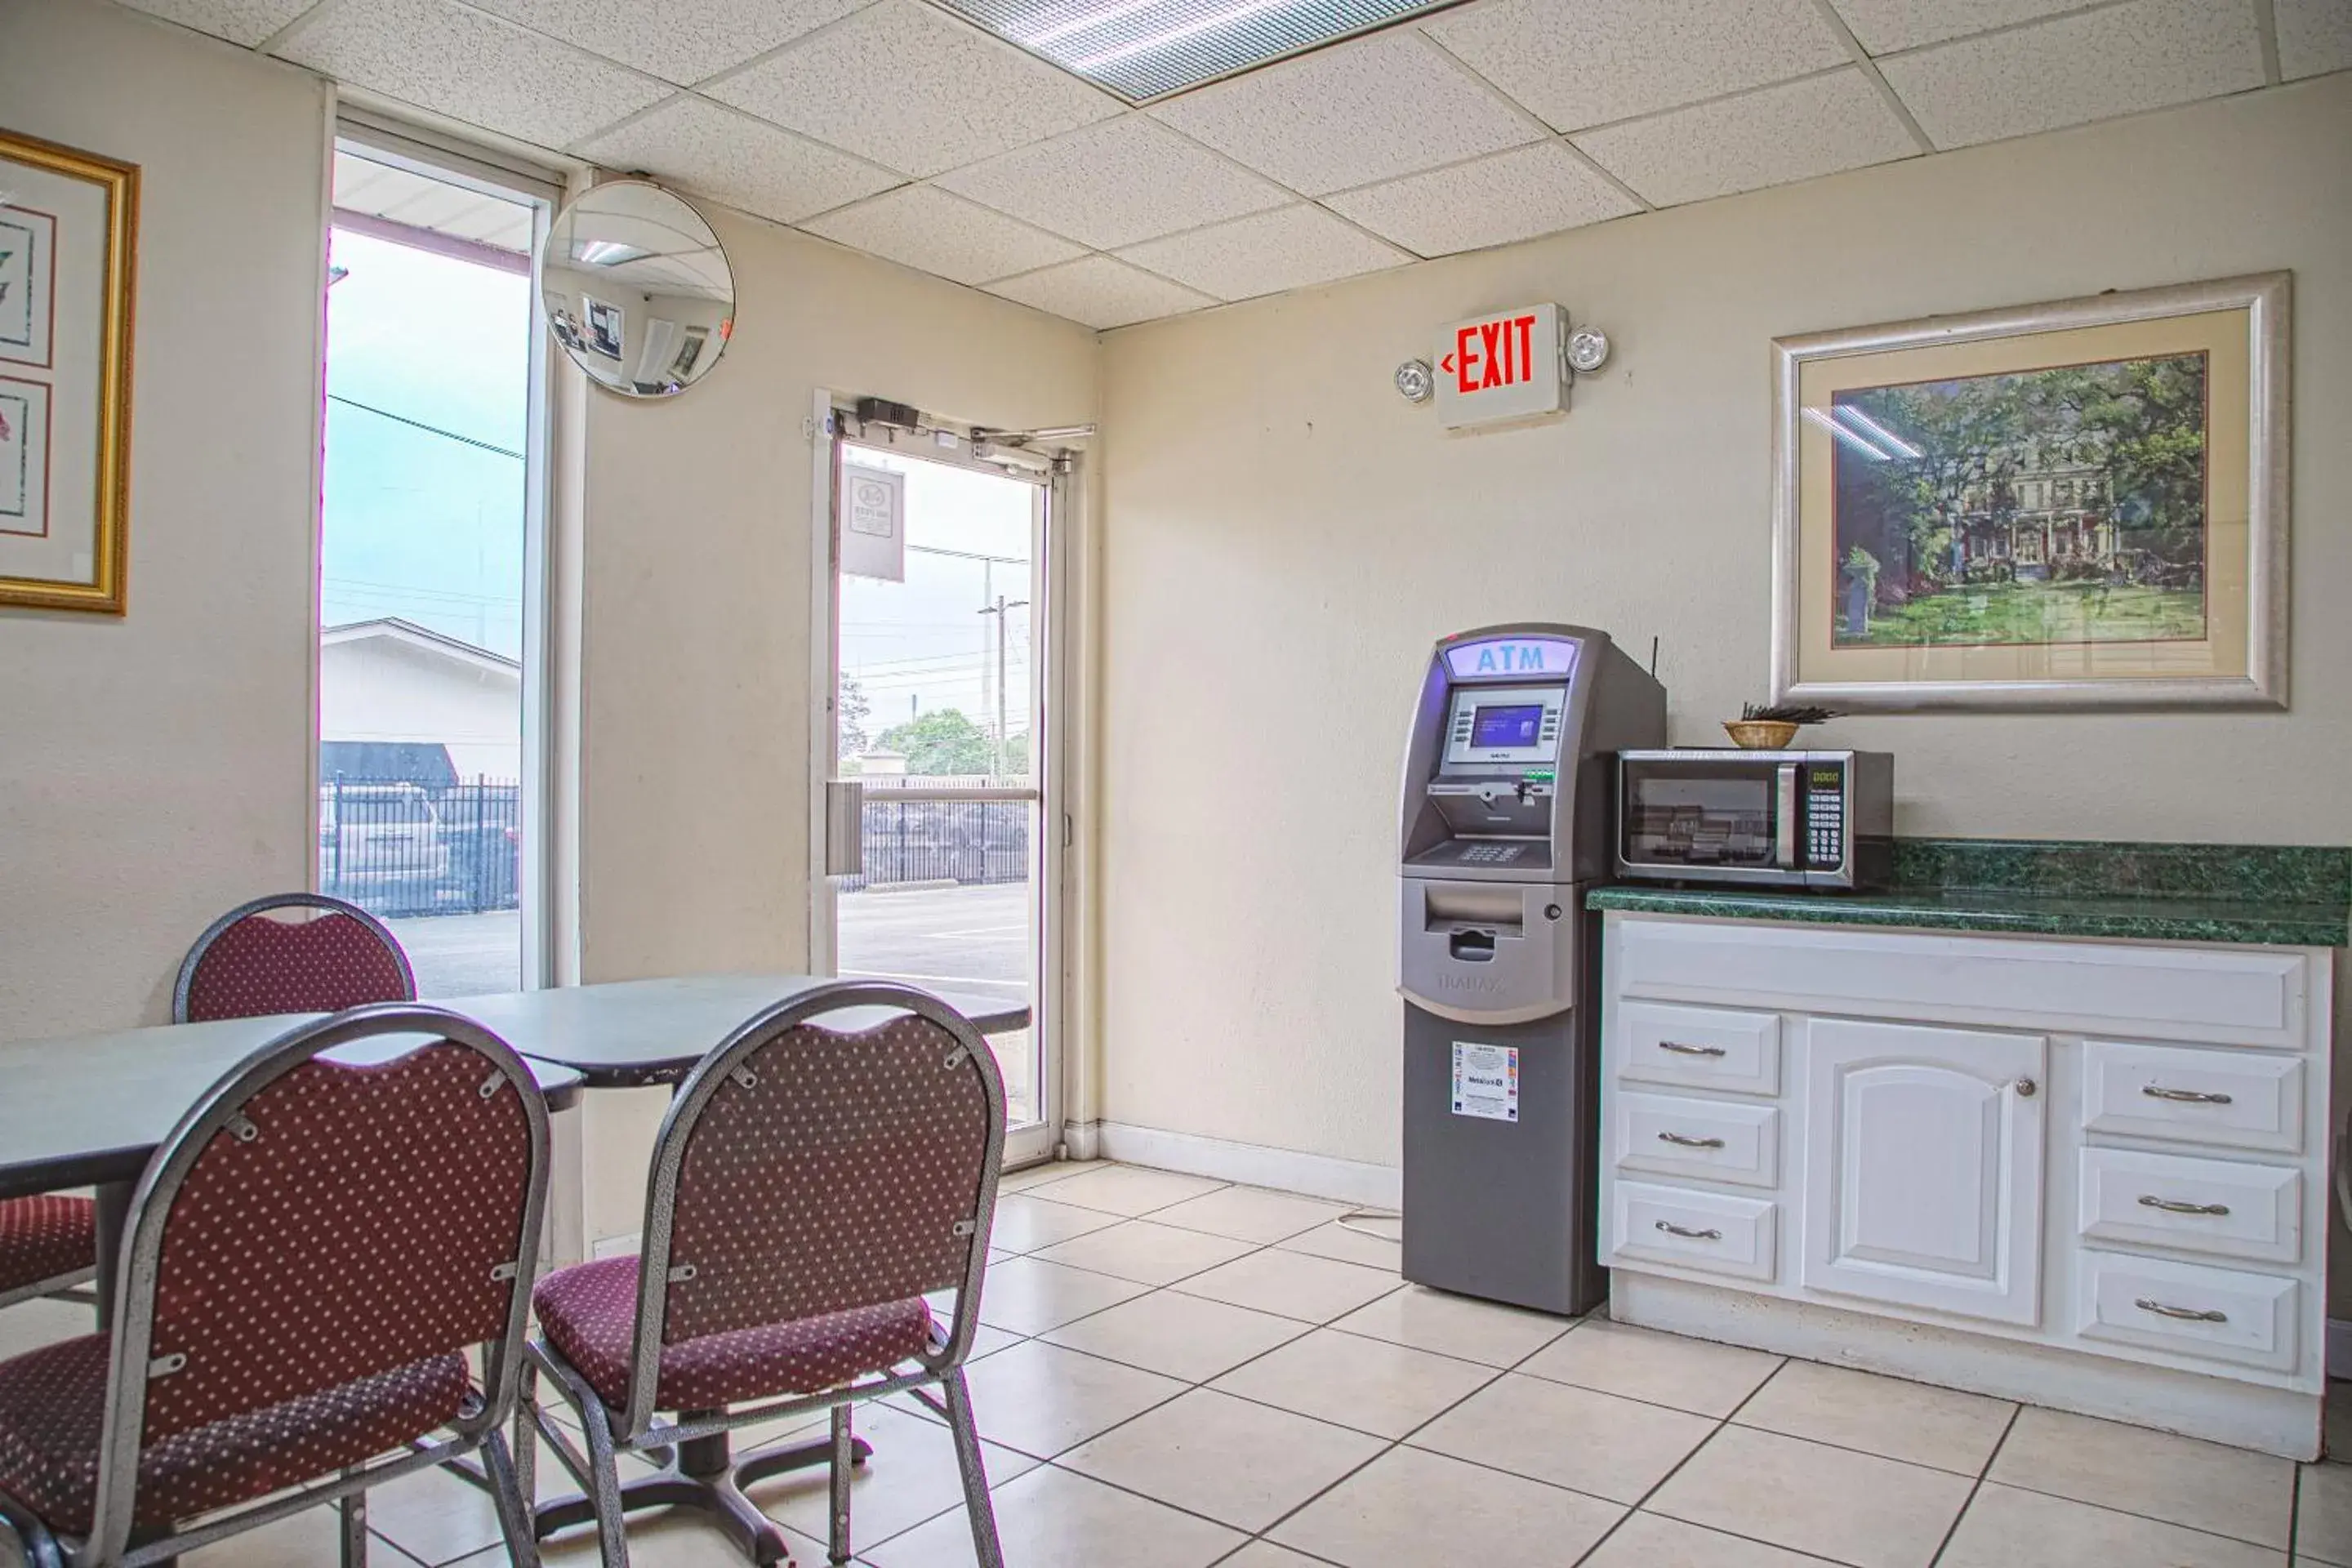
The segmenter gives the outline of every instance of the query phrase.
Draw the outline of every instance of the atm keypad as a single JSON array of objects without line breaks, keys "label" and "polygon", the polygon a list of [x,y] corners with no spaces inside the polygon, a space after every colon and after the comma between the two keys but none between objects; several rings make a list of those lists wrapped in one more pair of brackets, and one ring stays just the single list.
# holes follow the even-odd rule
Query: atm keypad
[{"label": "atm keypad", "polygon": [[1524,846],[1514,844],[1474,844],[1463,847],[1460,856],[1461,862],[1467,864],[1503,864],[1517,860],[1523,853]]}]

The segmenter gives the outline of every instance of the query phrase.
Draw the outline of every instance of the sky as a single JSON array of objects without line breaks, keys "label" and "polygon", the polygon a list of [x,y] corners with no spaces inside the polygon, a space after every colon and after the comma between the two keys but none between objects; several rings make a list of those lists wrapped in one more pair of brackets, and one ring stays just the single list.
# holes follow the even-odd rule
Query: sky
[{"label": "sky", "polygon": [[[329,626],[393,615],[514,658],[520,657],[529,356],[533,304],[529,278],[337,228],[332,237],[332,263],[348,270],[331,289],[320,618]],[[908,581],[844,580],[841,595],[841,668],[867,694],[869,739],[920,712],[956,706],[984,730],[994,729],[995,618],[978,613],[999,594],[1008,601],[1005,659],[1007,732],[1025,732],[1030,674],[1031,579],[1033,486],[886,450],[854,447],[849,460],[908,473]],[[782,505],[775,525],[803,527],[796,507]],[[720,364],[714,374],[744,374],[741,367]]]}]

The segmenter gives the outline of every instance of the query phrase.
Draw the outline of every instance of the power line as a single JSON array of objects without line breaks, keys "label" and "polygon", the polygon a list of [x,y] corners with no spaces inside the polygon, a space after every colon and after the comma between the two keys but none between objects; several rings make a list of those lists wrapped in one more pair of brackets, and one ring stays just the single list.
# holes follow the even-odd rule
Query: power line
[{"label": "power line", "polygon": [[341,395],[328,393],[328,401],[342,404],[397,423],[436,435],[480,449],[518,460],[525,460],[525,455],[522,451],[504,447],[439,426],[386,410]]}]

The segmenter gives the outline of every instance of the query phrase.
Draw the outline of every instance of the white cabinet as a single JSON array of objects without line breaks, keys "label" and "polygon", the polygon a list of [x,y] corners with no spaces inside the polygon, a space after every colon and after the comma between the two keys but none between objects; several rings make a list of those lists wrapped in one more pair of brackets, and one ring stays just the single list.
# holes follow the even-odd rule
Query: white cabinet
[{"label": "white cabinet", "polygon": [[1810,1289],[2013,1323],[2038,1322],[2047,1040],[2042,1037],[1846,1020],[1813,1019],[1807,1024],[1805,1081],[1810,1120],[1805,1143],[1801,1283]]}]

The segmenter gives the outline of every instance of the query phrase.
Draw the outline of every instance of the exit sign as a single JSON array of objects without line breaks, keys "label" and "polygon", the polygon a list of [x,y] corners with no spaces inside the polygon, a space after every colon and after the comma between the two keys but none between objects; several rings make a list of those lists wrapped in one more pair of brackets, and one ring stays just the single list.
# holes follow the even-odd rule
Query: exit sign
[{"label": "exit sign", "polygon": [[1434,356],[1436,400],[1442,423],[1450,430],[1517,420],[1559,411],[1567,405],[1567,377],[1561,353],[1564,310],[1557,304],[1546,303],[1494,312],[1451,324],[1442,330]]}]

